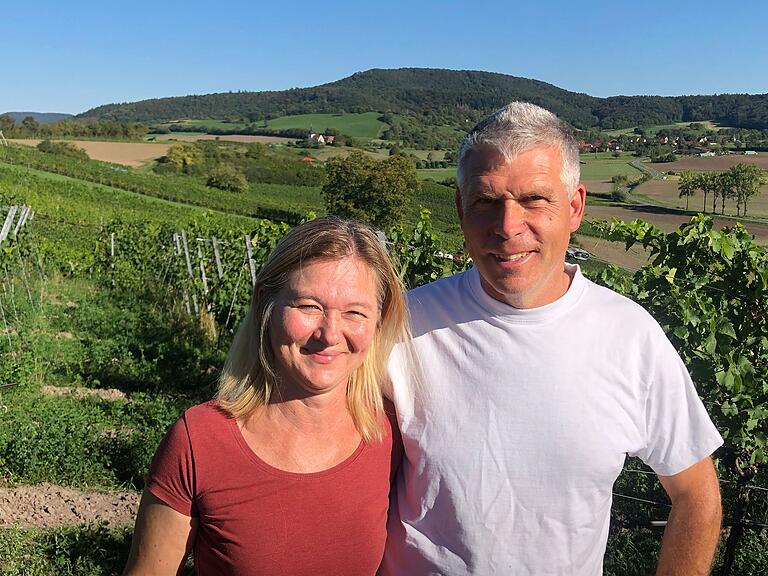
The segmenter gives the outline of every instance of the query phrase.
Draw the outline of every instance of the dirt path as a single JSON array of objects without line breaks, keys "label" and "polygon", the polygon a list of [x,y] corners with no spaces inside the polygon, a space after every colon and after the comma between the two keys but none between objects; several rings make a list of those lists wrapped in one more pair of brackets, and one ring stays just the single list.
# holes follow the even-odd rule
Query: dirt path
[{"label": "dirt path", "polygon": [[111,526],[130,525],[134,523],[140,497],[139,493],[129,491],[108,493],[78,490],[49,484],[31,486],[0,487],[0,527],[14,526],[24,528],[49,528],[77,524],[105,521]]}]

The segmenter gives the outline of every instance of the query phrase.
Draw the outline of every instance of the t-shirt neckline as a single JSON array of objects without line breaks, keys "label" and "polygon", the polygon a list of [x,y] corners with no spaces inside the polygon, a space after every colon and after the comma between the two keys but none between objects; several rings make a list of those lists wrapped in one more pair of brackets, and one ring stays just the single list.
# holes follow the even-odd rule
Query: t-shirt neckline
[{"label": "t-shirt neckline", "polygon": [[365,447],[365,443],[362,439],[353,453],[342,461],[330,468],[316,472],[302,473],[286,471],[271,465],[258,456],[249,446],[237,424],[237,420],[233,417],[229,417],[228,422],[230,429],[237,444],[247,458],[258,467],[264,471],[278,477],[297,480],[307,480],[326,477],[340,472],[352,464],[360,455]]},{"label": "t-shirt neckline", "polygon": [[479,271],[475,268],[470,268],[465,277],[469,290],[475,301],[493,317],[509,323],[520,324],[537,324],[550,322],[560,317],[574,307],[582,297],[587,287],[587,281],[577,264],[564,263],[566,272],[571,278],[571,282],[565,294],[553,302],[539,307],[527,309],[519,309],[495,299],[484,290],[481,284]]}]

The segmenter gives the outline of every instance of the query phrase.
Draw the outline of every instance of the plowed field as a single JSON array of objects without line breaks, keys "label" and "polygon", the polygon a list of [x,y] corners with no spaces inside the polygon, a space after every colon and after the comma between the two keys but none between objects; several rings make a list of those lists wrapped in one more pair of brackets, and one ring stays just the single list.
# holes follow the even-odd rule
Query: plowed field
[{"label": "plowed field", "polygon": [[[165,155],[171,144],[92,141],[86,141],[74,140],[69,142],[86,151],[91,159],[98,160],[136,167]],[[41,141],[36,139],[20,139],[12,142],[35,146]]]},{"label": "plowed field", "polygon": [[759,155],[748,155],[748,156],[736,154],[710,157],[687,157],[674,162],[664,163],[651,163],[650,166],[661,172],[686,170],[701,171],[723,171],[738,163],[753,164],[758,166],[764,170],[768,170],[768,153],[764,153]]}]

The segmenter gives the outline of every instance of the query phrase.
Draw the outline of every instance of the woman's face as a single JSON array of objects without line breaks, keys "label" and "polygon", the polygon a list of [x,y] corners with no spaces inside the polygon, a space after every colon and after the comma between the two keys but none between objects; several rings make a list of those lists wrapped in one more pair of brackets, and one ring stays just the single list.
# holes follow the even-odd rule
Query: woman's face
[{"label": "woman's face", "polygon": [[373,339],[379,318],[375,279],[368,265],[352,255],[339,260],[313,260],[292,274],[287,285],[278,295],[271,322],[270,331],[275,358],[275,367],[286,392],[300,396],[325,394],[335,390],[346,395],[346,386],[350,376],[363,362]]}]

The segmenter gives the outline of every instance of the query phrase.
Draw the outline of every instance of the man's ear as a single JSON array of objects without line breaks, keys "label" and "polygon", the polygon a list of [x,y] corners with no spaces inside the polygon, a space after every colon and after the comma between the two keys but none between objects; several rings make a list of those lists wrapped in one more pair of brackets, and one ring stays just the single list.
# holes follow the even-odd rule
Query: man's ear
[{"label": "man's ear", "polygon": [[584,214],[586,198],[586,187],[580,182],[569,201],[570,213],[569,223],[571,232],[575,232],[580,226]]},{"label": "man's ear", "polygon": [[464,214],[461,193],[457,186],[455,193],[455,205],[460,224],[463,220]]}]

